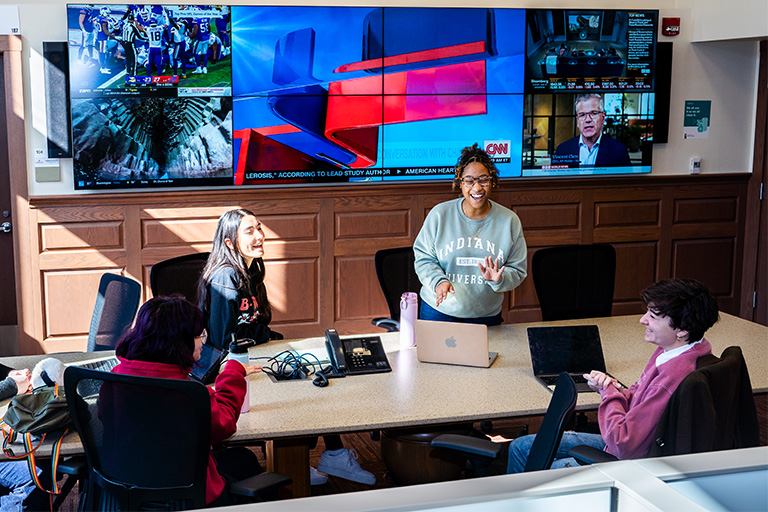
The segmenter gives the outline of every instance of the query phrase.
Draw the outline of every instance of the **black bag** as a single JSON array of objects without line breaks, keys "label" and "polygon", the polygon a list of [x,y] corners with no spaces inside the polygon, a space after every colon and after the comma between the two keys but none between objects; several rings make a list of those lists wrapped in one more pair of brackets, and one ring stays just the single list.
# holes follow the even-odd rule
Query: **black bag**
[{"label": "black bag", "polygon": [[13,398],[9,405],[6,413],[2,421],[16,432],[23,434],[41,435],[60,428],[67,428],[72,426],[72,422],[63,390],[59,390],[57,386],[44,386],[36,389],[29,393],[18,395]]},{"label": "black bag", "polygon": [[[16,460],[27,458],[30,474],[38,488],[51,494],[56,494],[60,492],[56,478],[59,454],[61,442],[73,424],[67,405],[64,393],[57,384],[53,386],[45,386],[37,388],[31,392],[15,396],[9,404],[6,412],[2,419],[4,440],[3,449],[8,458]],[[52,449],[52,458],[53,491],[46,490],[39,482],[35,465],[35,452],[47,438],[54,443]],[[24,446],[24,453],[16,455],[10,445],[15,442],[19,436]],[[37,445],[33,447],[33,436],[38,437]],[[8,433],[4,426],[8,427]]]}]

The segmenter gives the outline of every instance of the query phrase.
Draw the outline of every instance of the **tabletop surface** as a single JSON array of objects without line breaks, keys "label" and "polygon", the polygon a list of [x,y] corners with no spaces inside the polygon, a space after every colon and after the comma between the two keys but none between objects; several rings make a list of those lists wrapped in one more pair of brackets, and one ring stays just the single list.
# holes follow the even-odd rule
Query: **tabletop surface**
[{"label": "tabletop surface", "polygon": [[[331,379],[329,387],[316,387],[308,380],[275,382],[263,373],[250,376],[250,411],[240,417],[234,440],[269,439],[337,432],[349,432],[542,414],[546,411],[551,395],[550,391],[533,378],[526,332],[528,326],[594,324],[599,326],[607,370],[628,386],[636,381],[655,347],[643,340],[644,328],[639,324],[640,314],[593,319],[503,325],[489,329],[490,350],[500,354],[489,369],[417,362],[416,348],[400,348],[399,333],[374,334],[382,338],[393,371],[389,373],[351,376],[341,379]],[[721,313],[721,320],[707,332],[706,337],[712,345],[714,354],[719,356],[726,347],[737,344],[742,347],[755,392],[768,392],[768,327]],[[251,348],[251,357],[272,356],[285,349],[316,349],[323,346],[324,339],[319,337],[289,342],[274,342]],[[594,409],[600,404],[598,393],[579,393],[577,409]]]},{"label": "tabletop surface", "polygon": [[[545,413],[551,396],[550,391],[533,378],[526,333],[528,326],[596,324],[599,328],[607,370],[627,386],[635,382],[655,347],[643,341],[644,329],[639,323],[640,314],[593,319],[503,325],[489,329],[490,350],[500,354],[489,369],[417,362],[416,348],[400,348],[399,333],[373,333],[383,340],[393,372],[352,376],[341,379],[331,379],[329,387],[322,388],[312,385],[310,380],[274,382],[265,374],[250,375],[250,411],[240,417],[237,432],[231,440],[237,442],[437,424],[538,414]],[[718,356],[729,346],[738,345],[743,349],[754,392],[768,392],[768,327],[722,313],[720,321],[708,331],[706,336]],[[251,348],[251,357],[272,356],[286,349],[317,349],[324,346],[324,337],[300,340],[273,342]],[[579,393],[577,409],[595,409],[600,401],[598,393]],[[66,436],[62,448],[62,454],[83,453],[77,433]],[[40,456],[50,455],[50,446],[40,448]]]}]

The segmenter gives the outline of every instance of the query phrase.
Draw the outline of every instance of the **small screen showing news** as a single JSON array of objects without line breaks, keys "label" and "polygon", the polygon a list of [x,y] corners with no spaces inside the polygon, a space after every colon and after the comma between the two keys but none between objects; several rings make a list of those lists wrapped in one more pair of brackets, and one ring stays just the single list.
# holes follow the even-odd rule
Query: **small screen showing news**
[{"label": "small screen showing news", "polygon": [[476,143],[488,152],[502,178],[650,172],[654,110],[653,72],[658,11],[542,10],[479,8],[175,5],[145,4],[69,4],[68,9],[70,88],[72,110],[75,189],[352,183],[451,179],[461,149]]}]

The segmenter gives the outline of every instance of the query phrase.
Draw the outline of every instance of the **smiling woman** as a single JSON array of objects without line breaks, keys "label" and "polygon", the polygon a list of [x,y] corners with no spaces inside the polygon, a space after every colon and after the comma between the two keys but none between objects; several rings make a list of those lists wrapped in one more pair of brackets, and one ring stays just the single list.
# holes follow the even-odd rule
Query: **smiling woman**
[{"label": "smiling woman", "polygon": [[269,328],[272,312],[264,282],[265,268],[263,259],[265,235],[255,214],[245,209],[235,209],[224,213],[219,220],[210,256],[205,266],[198,285],[201,308],[207,320],[208,343],[219,348],[227,348],[233,334],[237,339],[250,338],[258,344],[274,339],[282,339],[282,335]]},{"label": "smiling woman", "polygon": [[460,189],[463,197],[437,205],[430,211],[414,243],[415,269],[422,284],[420,319],[499,325],[502,321],[501,310],[504,293],[517,287],[527,275],[527,249],[520,221],[515,213],[490,199],[489,195],[498,185],[498,173],[494,163],[487,153],[475,144],[463,149],[455,167],[454,190]]}]

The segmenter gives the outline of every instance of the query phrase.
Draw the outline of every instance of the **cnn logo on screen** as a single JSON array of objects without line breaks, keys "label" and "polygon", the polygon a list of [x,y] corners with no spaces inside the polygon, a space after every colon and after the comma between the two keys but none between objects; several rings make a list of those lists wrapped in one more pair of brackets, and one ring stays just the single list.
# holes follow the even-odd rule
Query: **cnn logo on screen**
[{"label": "cnn logo on screen", "polygon": [[510,149],[511,145],[510,140],[493,140],[491,141],[484,141],[484,149],[494,162],[509,162],[510,158]]}]

